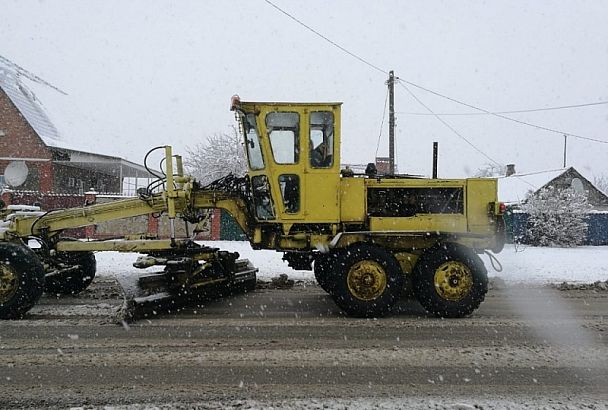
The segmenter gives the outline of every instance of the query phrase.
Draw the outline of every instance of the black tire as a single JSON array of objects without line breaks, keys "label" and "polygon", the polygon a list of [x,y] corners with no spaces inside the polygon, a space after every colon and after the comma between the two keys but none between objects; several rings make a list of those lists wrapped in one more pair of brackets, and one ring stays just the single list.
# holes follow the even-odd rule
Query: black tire
[{"label": "black tire", "polygon": [[16,319],[20,318],[35,305],[43,293],[45,276],[44,267],[35,253],[27,247],[19,244],[2,242],[0,245],[0,319]]},{"label": "black tire", "polygon": [[79,293],[86,289],[91,283],[95,277],[96,271],[96,260],[93,252],[85,251],[82,252],[61,252],[54,258],[51,270],[46,276],[44,289],[46,293],[53,294],[62,294],[66,295]]},{"label": "black tire", "polygon": [[350,316],[359,317],[381,317],[389,314],[401,294],[404,282],[404,275],[395,257],[388,251],[382,247],[362,243],[352,245],[338,255],[338,259],[334,267],[336,277],[332,289],[332,295],[336,304]]},{"label": "black tire", "polygon": [[446,243],[429,249],[420,257],[414,269],[413,284],[416,297],[420,304],[430,313],[438,317],[451,318],[460,318],[471,314],[484,300],[488,287],[487,271],[481,259],[471,250],[464,246],[452,243]]},{"label": "black tire", "polygon": [[313,266],[314,275],[317,282],[324,291],[331,295],[333,292],[333,287],[336,280],[336,276],[334,273],[334,266],[336,263],[338,258],[337,253],[333,252],[332,253],[320,254],[316,256]]}]

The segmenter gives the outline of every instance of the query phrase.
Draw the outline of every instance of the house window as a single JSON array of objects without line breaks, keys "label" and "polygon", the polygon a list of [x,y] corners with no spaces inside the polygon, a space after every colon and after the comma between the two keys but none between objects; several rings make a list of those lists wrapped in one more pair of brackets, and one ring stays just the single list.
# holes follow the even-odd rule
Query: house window
[{"label": "house window", "polygon": [[68,179],[68,187],[74,187],[75,185],[75,179],[71,177],[69,178]]},{"label": "house window", "polygon": [[573,178],[570,185],[573,190],[578,194],[584,194],[585,192],[584,186],[580,178]]},{"label": "house window", "polygon": [[0,129],[0,137],[2,137],[6,136],[6,134],[4,130]]},{"label": "house window", "polygon": [[78,192],[79,194],[83,194],[84,192],[84,182],[81,180],[79,179],[75,182],[77,182]]}]

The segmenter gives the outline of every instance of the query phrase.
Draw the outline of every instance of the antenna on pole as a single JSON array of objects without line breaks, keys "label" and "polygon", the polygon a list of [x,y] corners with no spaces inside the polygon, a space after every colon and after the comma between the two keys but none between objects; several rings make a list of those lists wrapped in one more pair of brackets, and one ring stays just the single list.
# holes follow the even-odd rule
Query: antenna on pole
[{"label": "antenna on pole", "polygon": [[395,175],[395,146],[394,142],[395,121],[394,98],[394,81],[395,79],[393,69],[389,73],[389,78],[387,83],[389,90],[389,171],[391,175]]},{"label": "antenna on pole", "polygon": [[563,168],[566,168],[567,154],[567,134],[564,134],[564,144],[563,161]]},{"label": "antenna on pole", "polygon": [[13,68],[18,74],[23,76],[34,82],[44,85],[53,89],[62,94],[67,96],[68,94],[62,90],[46,81],[34,74],[15,63],[10,60],[4,56],[0,55],[0,62],[4,64]]}]

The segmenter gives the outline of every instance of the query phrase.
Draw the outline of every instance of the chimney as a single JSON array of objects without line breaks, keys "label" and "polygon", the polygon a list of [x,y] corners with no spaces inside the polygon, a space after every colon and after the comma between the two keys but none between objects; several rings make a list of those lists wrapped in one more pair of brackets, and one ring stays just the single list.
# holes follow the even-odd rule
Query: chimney
[{"label": "chimney", "polygon": [[506,175],[504,176],[508,177],[516,173],[515,168],[515,164],[507,164],[506,167]]},{"label": "chimney", "polygon": [[390,174],[390,158],[386,157],[376,157],[375,165],[378,174],[386,175]]}]

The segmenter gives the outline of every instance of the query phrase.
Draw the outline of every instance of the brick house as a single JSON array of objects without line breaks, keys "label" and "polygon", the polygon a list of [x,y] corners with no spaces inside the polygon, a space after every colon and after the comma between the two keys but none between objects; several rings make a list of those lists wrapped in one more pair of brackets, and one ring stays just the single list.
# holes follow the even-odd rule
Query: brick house
[{"label": "brick house", "polygon": [[[138,186],[146,186],[154,177],[142,166],[118,157],[93,153],[77,149],[61,139],[58,132],[34,94],[22,81],[22,77],[32,80],[29,73],[0,64],[0,194],[4,204],[38,205],[44,210],[49,210],[81,206],[87,203],[106,202],[134,195]],[[67,236],[78,237],[101,238],[140,233],[156,235],[166,235],[162,219],[151,215],[66,231]]]},{"label": "brick house", "polygon": [[53,193],[60,194],[82,194],[90,189],[100,192],[123,193],[125,178],[151,178],[145,167],[117,157],[92,153],[74,149],[61,139],[57,130],[46,114],[33,92],[27,88],[21,80],[22,73],[0,65],[0,185],[15,190]]}]

